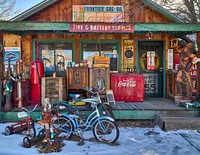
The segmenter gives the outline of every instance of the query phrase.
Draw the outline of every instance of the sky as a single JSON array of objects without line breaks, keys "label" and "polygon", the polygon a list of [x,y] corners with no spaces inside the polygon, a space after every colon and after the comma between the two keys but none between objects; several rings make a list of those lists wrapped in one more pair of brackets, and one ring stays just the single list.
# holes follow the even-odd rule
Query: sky
[{"label": "sky", "polygon": [[[170,131],[166,132],[162,131],[159,127],[155,126],[154,128],[127,127],[120,127],[120,135],[116,145],[103,144],[99,142],[95,141],[90,141],[89,139],[94,137],[91,131],[88,131],[83,134],[84,139],[84,144],[80,146],[77,141],[70,140],[65,140],[64,143],[65,144],[60,152],[49,153],[49,155],[199,155],[200,153],[200,143],[199,145],[200,133],[195,130],[186,130]],[[30,148],[25,148],[22,146],[22,142],[24,135],[20,134],[13,134],[5,137],[4,133],[5,127],[10,125],[13,123],[0,123],[0,155],[28,155],[26,154],[34,155],[45,155],[47,154],[42,154],[38,152],[38,148],[34,146]]]},{"label": "sky", "polygon": [[21,13],[26,10],[43,1],[44,0],[16,0],[15,8],[18,10],[20,10],[20,14]]}]

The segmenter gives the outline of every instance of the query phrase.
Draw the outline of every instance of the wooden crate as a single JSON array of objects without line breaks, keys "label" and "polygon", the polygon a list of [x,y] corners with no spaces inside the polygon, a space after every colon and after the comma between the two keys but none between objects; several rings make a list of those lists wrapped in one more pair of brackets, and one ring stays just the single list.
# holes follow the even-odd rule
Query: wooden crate
[{"label": "wooden crate", "polygon": [[53,101],[65,101],[66,99],[66,93],[65,78],[63,77],[43,77],[42,80],[42,92],[41,97],[42,105],[43,107],[45,98],[50,98],[51,103]]}]

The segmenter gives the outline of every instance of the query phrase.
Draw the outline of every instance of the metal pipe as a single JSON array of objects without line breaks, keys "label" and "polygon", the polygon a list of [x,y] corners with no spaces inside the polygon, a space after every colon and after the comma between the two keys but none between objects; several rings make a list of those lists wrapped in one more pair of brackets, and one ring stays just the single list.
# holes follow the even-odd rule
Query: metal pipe
[{"label": "metal pipe", "polygon": [[21,108],[22,106],[22,93],[21,80],[18,80],[17,85],[18,89],[17,87],[18,91],[18,108]]}]

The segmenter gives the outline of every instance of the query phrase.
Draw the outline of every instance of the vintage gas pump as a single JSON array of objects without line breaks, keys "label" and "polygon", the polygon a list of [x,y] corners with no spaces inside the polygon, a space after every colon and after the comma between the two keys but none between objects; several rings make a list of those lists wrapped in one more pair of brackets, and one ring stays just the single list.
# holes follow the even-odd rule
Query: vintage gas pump
[{"label": "vintage gas pump", "polygon": [[12,71],[10,65],[11,58],[10,57],[6,57],[8,58],[8,66],[6,76],[3,83],[4,93],[3,92],[5,99],[4,111],[8,111],[12,109],[11,97],[12,93],[12,84],[11,77]]},{"label": "vintage gas pump", "polygon": [[20,59],[16,61],[16,74],[15,78],[14,76],[11,76],[12,80],[17,82],[17,95],[18,95],[16,99],[18,102],[18,108],[21,108],[22,106],[22,99],[23,101],[22,94],[22,81],[25,80],[26,69],[25,68],[25,61],[24,59]]},{"label": "vintage gas pump", "polygon": [[31,92],[31,106],[35,106],[36,104],[41,105],[41,78],[44,77],[44,66],[43,62],[38,60],[38,44],[37,42],[36,53],[36,60],[31,62],[30,65],[30,76]]}]

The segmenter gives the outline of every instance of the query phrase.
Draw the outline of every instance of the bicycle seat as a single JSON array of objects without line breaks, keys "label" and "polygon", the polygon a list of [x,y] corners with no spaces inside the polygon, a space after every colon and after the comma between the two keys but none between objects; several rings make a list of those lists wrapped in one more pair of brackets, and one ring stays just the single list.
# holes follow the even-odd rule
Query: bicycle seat
[{"label": "bicycle seat", "polygon": [[80,94],[70,94],[68,95],[72,98],[79,98],[80,96]]}]

